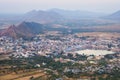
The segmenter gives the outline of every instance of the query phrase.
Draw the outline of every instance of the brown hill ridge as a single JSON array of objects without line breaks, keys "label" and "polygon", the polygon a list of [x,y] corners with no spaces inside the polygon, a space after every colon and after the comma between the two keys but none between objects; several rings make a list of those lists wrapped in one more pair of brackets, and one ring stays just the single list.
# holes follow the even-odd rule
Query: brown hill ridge
[{"label": "brown hill ridge", "polygon": [[33,22],[23,22],[18,25],[19,26],[12,25],[8,28],[3,30],[0,32],[0,36],[7,36],[15,38],[20,38],[20,37],[24,38],[28,38],[32,37],[37,34],[42,33],[43,33],[44,29],[44,26],[41,24]]}]

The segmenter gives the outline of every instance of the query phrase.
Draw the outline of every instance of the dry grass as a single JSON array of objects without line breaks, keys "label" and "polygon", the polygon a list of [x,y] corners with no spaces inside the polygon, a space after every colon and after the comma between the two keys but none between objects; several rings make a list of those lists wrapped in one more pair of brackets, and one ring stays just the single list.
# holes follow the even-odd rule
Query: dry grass
[{"label": "dry grass", "polygon": [[31,76],[35,77],[44,76],[45,75],[44,71],[36,70],[37,71],[26,72],[18,74],[13,73],[1,76],[0,75],[0,80],[29,80]]},{"label": "dry grass", "polygon": [[120,33],[112,33],[108,32],[110,33],[104,32],[89,32],[87,33],[79,33],[75,34],[79,37],[86,36],[94,37],[105,38],[120,38]]},{"label": "dry grass", "polygon": [[3,54],[1,55],[0,56],[0,60],[3,60],[10,59],[9,56],[10,55]]}]

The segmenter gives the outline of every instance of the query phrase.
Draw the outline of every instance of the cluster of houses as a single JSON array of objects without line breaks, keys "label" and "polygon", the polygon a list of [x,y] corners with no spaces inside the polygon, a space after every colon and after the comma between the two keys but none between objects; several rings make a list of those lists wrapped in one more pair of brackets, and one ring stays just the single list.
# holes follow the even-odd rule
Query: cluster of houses
[{"label": "cluster of houses", "polygon": [[3,53],[10,53],[10,52],[14,54],[15,56],[16,57],[21,56],[28,57],[34,54],[37,54],[44,55],[53,53],[57,55],[58,54],[63,52],[67,53],[72,52],[79,50],[91,49],[98,50],[110,50],[116,52],[120,52],[120,41],[118,40],[109,39],[109,40],[98,38],[97,40],[96,37],[84,37],[86,38],[80,37],[75,37],[74,33],[72,36],[72,34],[70,35],[60,35],[58,40],[57,38],[57,40],[53,38],[54,39],[52,39],[45,37],[49,35],[40,36],[36,36],[32,41],[27,41],[22,39],[22,38],[15,40],[9,37],[3,36],[4,37],[0,37],[0,54]]},{"label": "cluster of houses", "polygon": [[[75,59],[77,57],[73,55],[77,54],[73,52],[80,50],[90,49],[99,50],[107,50],[112,51],[116,53],[117,53],[117,59],[115,54],[111,56],[116,58],[108,59],[107,62],[109,64],[98,66],[99,62],[102,58],[105,58],[105,54],[104,56],[95,56],[91,55],[87,56],[87,59],[83,61],[77,61],[70,59],[65,59],[61,57],[62,58],[54,58],[55,61],[59,61],[63,63],[72,62],[74,65],[74,63],[78,63],[84,65],[88,64],[92,64],[94,65],[86,66],[83,68],[72,68],[66,67],[63,72],[65,73],[67,72],[71,72],[75,74],[87,72],[87,73],[91,73],[98,72],[99,74],[106,73],[111,73],[114,68],[119,70],[120,68],[120,41],[117,39],[107,39],[103,38],[89,37],[77,37],[73,34],[69,34],[71,35],[62,35],[58,36],[58,35],[56,36],[60,39],[45,37],[49,35],[37,36],[31,40],[25,40],[21,38],[19,39],[14,39],[6,36],[0,37],[0,54],[11,54],[9,55],[16,58],[20,58],[25,57],[25,58],[30,57],[35,55],[39,55],[49,57],[52,55],[56,56],[60,54],[67,56],[67,55],[71,53]],[[34,65],[37,67],[40,67],[40,65],[38,64]],[[57,80],[61,80],[63,79],[59,79]],[[44,64],[46,64],[45,62]]]}]

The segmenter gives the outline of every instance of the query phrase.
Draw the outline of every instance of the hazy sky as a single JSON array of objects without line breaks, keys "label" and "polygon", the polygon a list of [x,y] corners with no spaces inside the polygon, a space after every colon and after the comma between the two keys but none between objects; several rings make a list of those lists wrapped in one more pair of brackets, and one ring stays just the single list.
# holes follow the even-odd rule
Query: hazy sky
[{"label": "hazy sky", "polygon": [[24,13],[34,9],[38,10],[41,9],[43,10],[44,9],[58,8],[62,9],[77,10],[81,10],[97,12],[101,12],[110,13],[114,12],[118,10],[120,10],[120,0],[0,0],[0,13],[21,13],[25,12]]}]

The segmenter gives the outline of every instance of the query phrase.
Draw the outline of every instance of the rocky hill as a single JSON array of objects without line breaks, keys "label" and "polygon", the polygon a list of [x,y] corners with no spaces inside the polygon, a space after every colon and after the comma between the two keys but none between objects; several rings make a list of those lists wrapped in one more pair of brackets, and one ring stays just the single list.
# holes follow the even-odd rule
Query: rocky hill
[{"label": "rocky hill", "polygon": [[28,37],[32,37],[37,34],[39,33],[43,33],[44,31],[44,26],[41,24],[40,24],[33,22],[24,22],[20,23],[19,25],[16,25],[18,26],[12,25],[8,28],[0,31],[0,36],[9,36],[15,38],[26,37],[27,38]]}]

